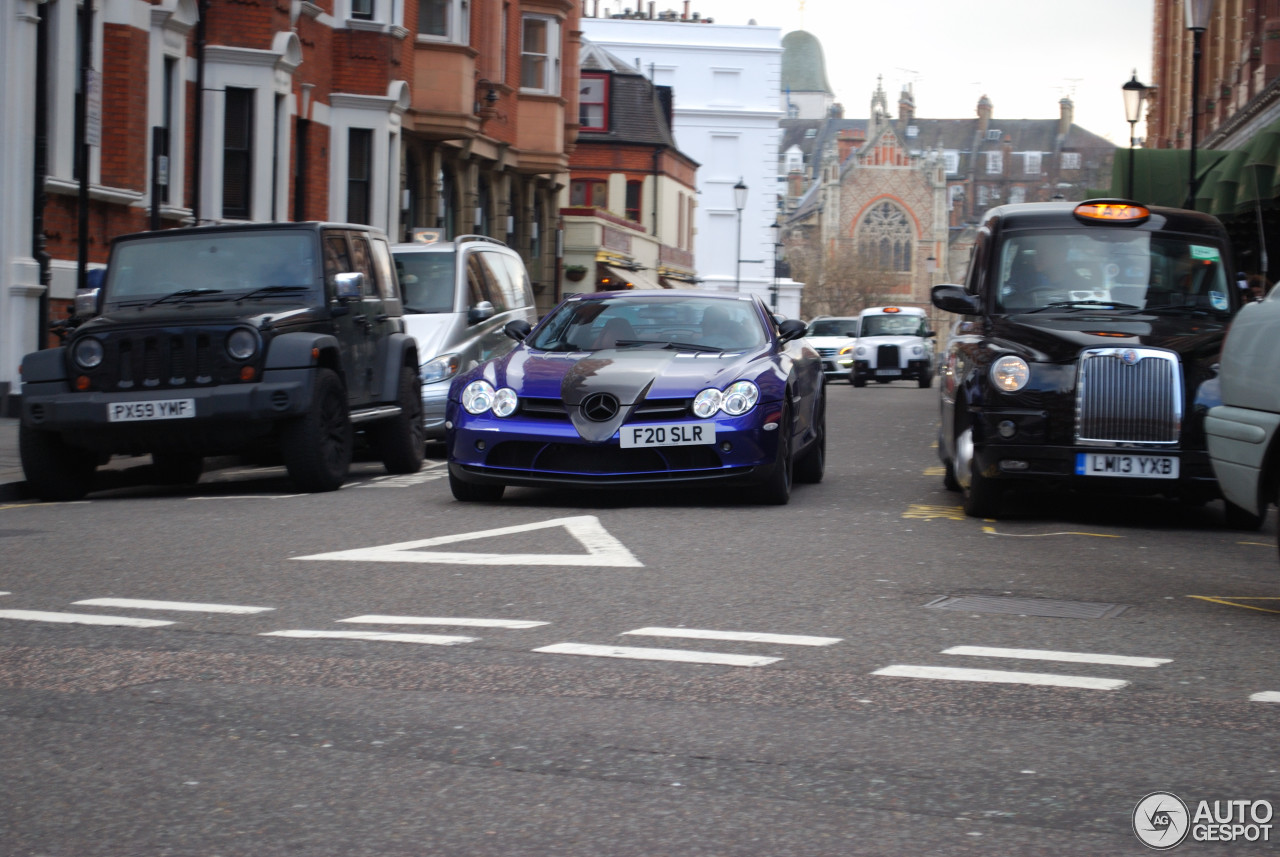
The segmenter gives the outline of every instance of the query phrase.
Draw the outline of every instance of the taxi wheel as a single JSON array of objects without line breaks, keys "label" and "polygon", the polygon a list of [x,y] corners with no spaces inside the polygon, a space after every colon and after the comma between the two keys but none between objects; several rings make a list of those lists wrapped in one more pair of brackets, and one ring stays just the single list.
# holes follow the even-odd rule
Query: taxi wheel
[{"label": "taxi wheel", "polygon": [[853,373],[850,373],[850,383],[855,387],[860,388],[866,386],[866,378]]},{"label": "taxi wheel", "polygon": [[1229,501],[1224,499],[1224,520],[1226,528],[1239,531],[1256,531],[1261,528],[1265,520],[1265,513],[1260,515],[1252,512]]},{"label": "taxi wheel", "polygon": [[995,516],[998,510],[1004,487],[997,481],[982,475],[974,468],[971,475],[969,486],[964,489],[963,507],[967,516],[981,518],[989,518]]},{"label": "taxi wheel", "polygon": [[944,486],[947,490],[957,492],[962,491],[962,487],[959,483],[955,476],[954,463],[949,459],[944,462],[944,474],[943,476]]}]

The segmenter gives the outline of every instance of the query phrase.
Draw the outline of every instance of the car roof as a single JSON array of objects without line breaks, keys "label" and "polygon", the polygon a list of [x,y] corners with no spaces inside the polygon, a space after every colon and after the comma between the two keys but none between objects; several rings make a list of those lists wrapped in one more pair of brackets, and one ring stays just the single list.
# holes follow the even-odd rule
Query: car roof
[{"label": "car roof", "polygon": [[566,300],[595,300],[622,297],[633,297],[645,299],[674,297],[734,301],[756,302],[751,294],[717,292],[694,289],[644,289],[642,290],[620,290],[599,292],[581,293],[566,296]]},{"label": "car roof", "polygon": [[392,253],[453,253],[463,246],[472,244],[489,249],[497,249],[515,252],[509,245],[497,239],[479,235],[461,235],[452,239],[439,241],[425,242],[398,242],[391,245]]},{"label": "car roof", "polygon": [[[1201,212],[1158,206],[1145,206],[1150,212],[1150,216],[1145,222],[1137,224],[1103,222],[1087,223],[1075,217],[1074,210],[1084,202],[1042,202],[1036,203],[1007,204],[989,209],[982,220],[987,224],[999,223],[999,227],[1004,230],[1042,228],[1081,227],[1089,228],[1132,229],[1148,231],[1170,231],[1209,234],[1226,239],[1225,229],[1217,218]],[[1089,200],[1088,202],[1122,202],[1118,200]]]}]

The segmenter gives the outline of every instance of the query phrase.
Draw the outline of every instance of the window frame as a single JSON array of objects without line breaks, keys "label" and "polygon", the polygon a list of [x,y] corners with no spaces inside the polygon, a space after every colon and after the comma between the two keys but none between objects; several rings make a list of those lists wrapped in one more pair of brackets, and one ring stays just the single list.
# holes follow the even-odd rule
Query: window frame
[{"label": "window frame", "polygon": [[[346,129],[348,137],[346,175],[347,188],[346,201],[346,222],[368,224],[372,214],[373,195],[372,190],[374,164],[373,149],[375,135],[373,129],[353,126]],[[364,208],[364,218],[360,217],[356,202]]]},{"label": "window frame", "polygon": [[985,171],[987,175],[1003,175],[1003,152],[1000,150],[990,150],[986,152],[986,167]]},{"label": "window frame", "polygon": [[[571,179],[569,207],[582,208],[595,208],[608,209],[608,181],[600,179]],[[582,190],[585,194],[582,198],[575,201],[575,197],[578,190]]]},{"label": "window frame", "polygon": [[[533,94],[560,95],[560,76],[561,54],[560,48],[561,28],[559,19],[550,15],[531,13],[522,14],[520,49],[521,64],[520,71],[520,89],[522,93]],[[529,27],[537,23],[545,28],[546,44],[544,53],[531,52],[528,48]],[[541,64],[540,82],[536,85],[530,85],[532,77],[527,66],[531,57]]]},{"label": "window frame", "polygon": [[[611,84],[611,76],[607,73],[593,72],[585,72],[580,74],[579,93],[579,123],[581,131],[596,132],[607,132],[609,128]],[[588,81],[599,82],[601,86],[600,97],[598,101],[588,101],[582,85]],[[585,113],[586,108],[594,106],[601,110],[599,123],[588,123]]]},{"label": "window frame", "polygon": [[[229,86],[224,91],[223,114],[221,194],[221,214],[225,219],[250,220],[254,209],[255,186],[254,182],[256,131],[255,115],[258,91],[250,87]],[[234,189],[230,181],[234,166],[239,166],[244,179],[242,202],[238,206],[229,204],[229,188]],[[242,144],[236,147],[230,137],[235,129],[231,120],[235,108],[243,124]]]},{"label": "window frame", "polygon": [[[415,30],[417,41],[452,44],[470,44],[470,0],[420,0]],[[422,28],[424,15],[428,2],[445,11],[445,21],[442,33],[424,32]]]}]

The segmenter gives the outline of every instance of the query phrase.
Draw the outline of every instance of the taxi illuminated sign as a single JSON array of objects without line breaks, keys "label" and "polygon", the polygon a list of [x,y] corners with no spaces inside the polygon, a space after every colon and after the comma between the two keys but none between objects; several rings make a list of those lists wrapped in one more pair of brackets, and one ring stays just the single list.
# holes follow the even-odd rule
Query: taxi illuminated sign
[{"label": "taxi illuminated sign", "polygon": [[901,312],[898,307],[884,307],[883,312],[888,314]]},{"label": "taxi illuminated sign", "polygon": [[1074,208],[1074,213],[1077,218],[1089,222],[1104,222],[1120,224],[1136,224],[1144,222],[1150,217],[1150,211],[1145,206],[1124,202],[1094,201],[1081,203]]}]

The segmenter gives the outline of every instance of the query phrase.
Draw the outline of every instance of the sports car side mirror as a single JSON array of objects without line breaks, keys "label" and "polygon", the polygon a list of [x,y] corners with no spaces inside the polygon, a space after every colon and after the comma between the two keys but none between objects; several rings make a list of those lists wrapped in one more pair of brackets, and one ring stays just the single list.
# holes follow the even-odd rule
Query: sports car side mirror
[{"label": "sports car side mirror", "polygon": [[963,315],[977,315],[981,313],[981,303],[979,297],[966,292],[962,286],[945,284],[934,286],[931,291],[931,299],[934,306],[945,311]]},{"label": "sports car side mirror", "polygon": [[805,335],[808,326],[803,321],[796,319],[788,319],[779,324],[779,338],[784,342],[795,340]]},{"label": "sports car side mirror", "polygon": [[503,328],[503,333],[510,338],[518,342],[524,341],[531,330],[531,326],[527,321],[520,319],[508,322]]}]

